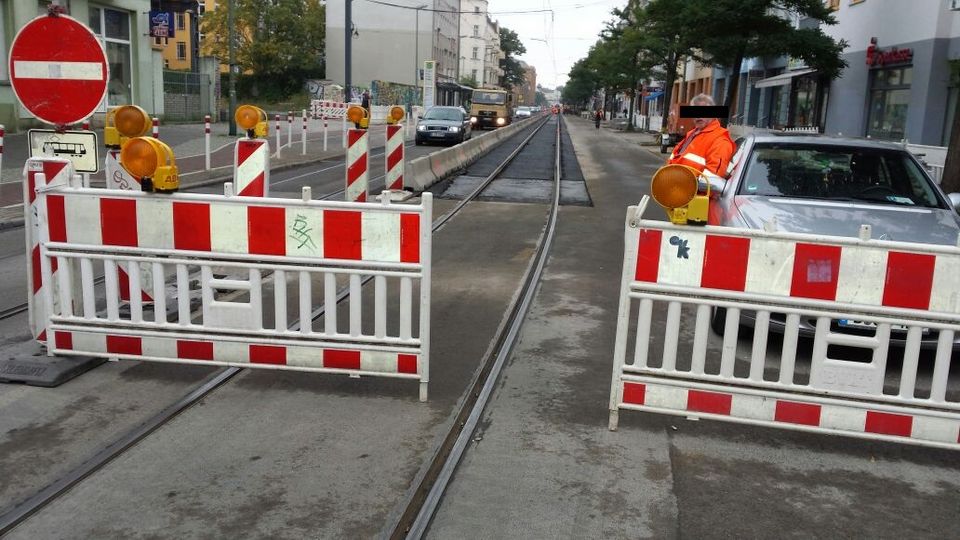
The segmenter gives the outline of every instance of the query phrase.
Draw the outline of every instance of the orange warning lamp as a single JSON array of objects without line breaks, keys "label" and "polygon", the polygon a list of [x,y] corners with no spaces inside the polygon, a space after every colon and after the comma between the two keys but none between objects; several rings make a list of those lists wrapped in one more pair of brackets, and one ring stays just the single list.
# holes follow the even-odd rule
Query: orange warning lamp
[{"label": "orange warning lamp", "polygon": [[691,167],[677,164],[670,164],[662,167],[656,171],[651,180],[651,194],[655,201],[665,209],[671,222],[675,224],[706,224],[708,216],[709,196],[709,183],[707,183],[707,195],[698,195],[700,172]]},{"label": "orange warning lamp", "polygon": [[144,136],[149,132],[152,124],[149,115],[141,108],[135,105],[126,105],[111,109],[107,112],[105,124],[104,137],[105,146],[112,148],[120,148],[128,138]]},{"label": "orange warning lamp", "polygon": [[139,180],[143,191],[167,193],[176,191],[179,187],[178,171],[172,149],[165,143],[155,138],[142,136],[127,140],[122,146],[120,158],[121,164],[128,172]]},{"label": "orange warning lamp", "polygon": [[369,120],[367,110],[359,105],[352,105],[347,109],[346,116],[347,120],[359,126],[363,129],[366,129],[369,125]]},{"label": "orange warning lamp", "polygon": [[405,112],[403,108],[398,106],[391,107],[387,116],[387,123],[392,124],[402,121],[405,116]]},{"label": "orange warning lamp", "polygon": [[268,120],[265,111],[253,105],[241,105],[235,112],[235,120],[238,125],[247,132],[248,138],[265,138],[268,134]]}]

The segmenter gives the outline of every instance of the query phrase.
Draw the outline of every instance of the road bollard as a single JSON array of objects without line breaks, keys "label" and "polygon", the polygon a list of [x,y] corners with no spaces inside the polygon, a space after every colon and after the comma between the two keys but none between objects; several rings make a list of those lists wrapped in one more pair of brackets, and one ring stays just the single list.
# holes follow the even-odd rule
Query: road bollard
[{"label": "road bollard", "polygon": [[302,134],[301,138],[302,150],[302,155],[306,155],[307,151],[306,146],[308,125],[307,124],[307,114],[306,109],[302,109]]},{"label": "road bollard", "polygon": [[205,170],[209,171],[211,168],[211,116],[206,114],[204,118],[205,124]]},{"label": "road bollard", "polygon": [[328,119],[325,113],[323,116],[323,151],[326,152],[328,148]]},{"label": "road bollard", "polygon": [[[85,172],[81,174],[82,180],[82,187],[86,188],[90,188],[90,173]],[[90,131],[90,121],[83,121],[80,128],[84,131]],[[2,153],[2,125],[0,125],[0,153]]]},{"label": "road bollard", "polygon": [[288,127],[288,135],[287,142],[286,146],[292,148],[292,133],[293,115],[293,111],[288,111],[287,117]]},{"label": "road bollard", "polygon": [[159,120],[157,117],[153,117],[155,118],[152,118],[152,137],[158,139],[159,139]]},{"label": "road bollard", "polygon": [[276,140],[276,155],[279,159],[280,155],[281,147],[280,116],[279,114],[275,114],[275,124],[276,130],[275,128]]}]

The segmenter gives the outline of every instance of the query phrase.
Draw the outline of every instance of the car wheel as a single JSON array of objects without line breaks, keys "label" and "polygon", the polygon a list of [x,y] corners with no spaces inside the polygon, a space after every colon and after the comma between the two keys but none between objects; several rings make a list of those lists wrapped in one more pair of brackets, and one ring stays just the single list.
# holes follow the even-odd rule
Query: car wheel
[{"label": "car wheel", "polygon": [[710,325],[712,330],[719,336],[723,336],[725,332],[726,318],[727,312],[726,308],[716,307],[713,310]]}]

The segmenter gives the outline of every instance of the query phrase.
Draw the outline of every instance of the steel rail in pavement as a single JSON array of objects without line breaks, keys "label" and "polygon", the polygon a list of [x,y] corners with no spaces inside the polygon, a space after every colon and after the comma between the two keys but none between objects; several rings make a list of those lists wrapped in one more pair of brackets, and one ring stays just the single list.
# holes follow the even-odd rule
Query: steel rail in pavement
[{"label": "steel rail in pavement", "polygon": [[[162,410],[113,441],[102,447],[90,457],[56,480],[26,499],[2,510],[0,514],[0,536],[4,535],[41,510],[48,504],[109,463],[114,459],[208,395],[245,369],[231,367],[221,369],[209,376],[207,380],[174,403]],[[520,151],[546,122],[534,130],[493,174],[498,174]],[[436,221],[432,227],[435,232],[456,213],[452,211]],[[311,312],[311,318],[315,319],[323,315],[325,307],[321,306]],[[344,289],[337,296],[337,304],[348,295],[348,289]],[[299,327],[299,318],[288,327],[293,331]],[[20,309],[19,313],[27,309],[25,304],[10,309]],[[475,197],[483,190],[475,190],[468,197]],[[489,184],[495,176],[491,175],[483,185]],[[16,313],[4,315],[0,312],[2,316],[9,317]],[[462,208],[464,204],[459,204],[456,209]]]}]

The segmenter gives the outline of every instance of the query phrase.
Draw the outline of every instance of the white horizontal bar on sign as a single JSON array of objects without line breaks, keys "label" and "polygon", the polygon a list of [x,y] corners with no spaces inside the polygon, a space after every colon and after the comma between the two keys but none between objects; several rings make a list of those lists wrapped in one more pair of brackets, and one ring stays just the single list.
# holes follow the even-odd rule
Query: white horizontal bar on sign
[{"label": "white horizontal bar on sign", "polygon": [[[866,306],[805,298],[780,296],[770,297],[762,294],[714,289],[692,288],[633,281],[631,285],[630,297],[635,299],[652,298],[665,301],[674,299],[687,303],[706,303],[723,307],[732,307],[792,313],[809,314],[802,309],[816,310],[815,315],[829,316],[835,318],[856,318],[850,315],[875,318],[879,321],[907,325],[912,324],[933,328],[960,330],[960,315],[943,312],[933,312],[881,306]],[[931,318],[917,316],[921,314],[930,314]],[[896,320],[882,318],[895,316]]]},{"label": "white horizontal bar on sign", "polygon": [[77,80],[101,81],[104,77],[102,64],[98,62],[69,62],[33,61],[19,60],[14,62],[14,69],[15,77],[19,79]]},{"label": "white horizontal bar on sign", "polygon": [[[357,273],[367,275],[381,275],[389,277],[401,277],[422,278],[422,263],[393,263],[352,259],[306,259],[289,256],[275,256],[255,254],[219,254],[205,251],[171,250],[109,246],[76,245],[67,243],[52,242],[47,244],[47,252],[50,257],[123,261],[150,262],[159,262],[165,264],[207,265],[250,269],[321,272],[331,272],[343,274]],[[190,258],[172,258],[168,254],[175,254]]]},{"label": "white horizontal bar on sign", "polygon": [[278,332],[272,329],[262,329],[253,336],[249,330],[195,326],[200,332],[184,331],[186,327],[177,323],[157,323],[150,321],[135,323],[126,320],[86,319],[75,317],[50,316],[51,330],[58,331],[105,334],[139,337],[150,337],[206,341],[224,341],[255,344],[297,346],[312,346],[328,348],[342,348],[348,345],[366,350],[388,352],[418,354],[421,343],[419,338],[405,339],[391,337],[377,338],[372,335],[326,334],[319,332],[308,334],[290,331]]},{"label": "white horizontal bar on sign", "polygon": [[214,278],[209,281],[209,286],[216,289],[247,290],[251,289],[251,281],[228,279],[222,279]]}]

